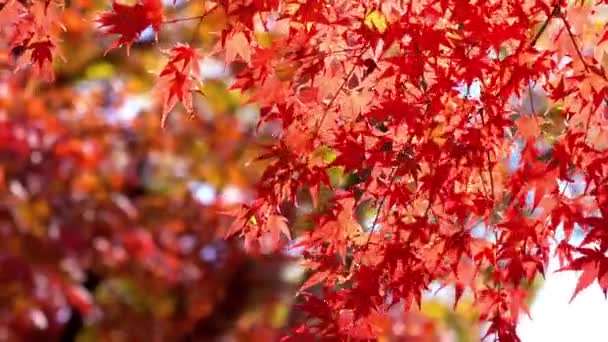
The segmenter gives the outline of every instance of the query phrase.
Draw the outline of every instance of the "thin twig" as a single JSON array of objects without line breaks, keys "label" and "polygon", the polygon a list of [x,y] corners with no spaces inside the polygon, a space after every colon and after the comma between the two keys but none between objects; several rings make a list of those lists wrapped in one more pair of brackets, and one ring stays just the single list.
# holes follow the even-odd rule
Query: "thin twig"
[{"label": "thin twig", "polygon": [[176,18],[163,21],[162,24],[171,24],[175,23],[188,21],[200,19],[205,15],[208,13],[206,12],[205,14],[201,15],[194,16],[190,17]]},{"label": "thin twig", "polygon": [[367,50],[367,44],[363,50],[356,58],[352,67],[341,84],[338,89],[330,100],[320,119],[319,120],[316,125],[315,132],[314,137],[313,135],[313,140],[317,138],[323,123],[326,118],[329,111],[333,105],[333,104],[354,72],[355,69],[359,60]]},{"label": "thin twig", "polygon": [[486,187],[486,183],[483,174],[483,170],[481,166],[478,168],[479,174],[479,175],[481,182],[482,190],[485,195],[489,197],[487,188]]},{"label": "thin twig", "polygon": [[[488,170],[490,181],[491,197],[493,201],[495,198],[495,193],[493,176],[491,162],[491,158],[489,150],[486,149],[486,155],[488,166]],[[483,113],[483,109],[481,109],[480,111],[481,121],[482,119],[482,124],[485,128],[485,119]]]},{"label": "thin twig", "polygon": [[199,25],[205,17],[214,11],[219,7],[219,5],[215,5],[214,7],[204,13],[200,15],[188,17],[176,18],[171,19],[163,21],[162,24],[170,24],[194,20],[199,20]]},{"label": "thin twig", "polygon": [[200,28],[205,17],[208,13],[210,13],[218,7],[216,6],[211,9],[211,10],[207,12],[199,18],[199,20],[193,31],[191,38],[189,42],[192,43],[193,43],[198,35]]},{"label": "thin twig", "polygon": [[316,53],[312,53],[293,59],[300,62],[306,61],[308,59],[322,58],[326,58],[333,55],[341,53],[345,53],[352,52],[364,49],[368,46],[364,46],[362,47],[352,48],[337,50],[324,52]]},{"label": "thin twig", "polygon": [[[191,38],[189,42],[192,43],[196,39],[198,31],[205,17],[206,17],[213,12],[219,7],[219,5],[215,5],[215,6],[198,17],[198,22],[194,30]],[[190,20],[193,19],[197,19],[197,17],[190,17],[192,18],[186,18]]]},{"label": "thin twig", "polygon": [[570,25],[566,19],[563,15],[564,14],[559,15],[563,22],[566,28],[570,38],[575,48],[577,54],[583,64],[586,71],[588,72],[590,71],[586,61],[585,60],[579,47],[571,30],[571,29]]},{"label": "thin twig", "polygon": [[381,199],[379,203],[377,208],[375,217],[369,232],[368,238],[363,248],[366,249],[368,246],[370,242],[375,229],[379,219],[380,213],[388,196],[388,191],[389,193],[390,189],[394,183],[395,179],[396,179],[395,174],[398,168],[397,166],[394,166],[389,176],[390,180],[387,191],[386,192]]},{"label": "thin twig", "polygon": [[532,89],[530,83],[528,83],[528,89],[530,100],[530,105],[531,111],[532,113],[530,114],[535,115],[536,113]]},{"label": "thin twig", "polygon": [[[584,58],[572,31],[569,23],[565,17],[561,13],[559,18],[561,18],[568,33],[570,39],[574,47],[579,58],[583,64],[584,68],[587,73],[591,71],[587,63]],[[594,112],[590,112],[585,125],[585,130],[584,141],[586,141],[588,136],[589,126],[590,128],[591,118]]]},{"label": "thin twig", "polygon": [[550,22],[559,12],[559,5],[558,4],[554,5],[553,10],[543,24],[533,39],[530,44],[530,47],[534,47],[534,46],[547,28]]}]

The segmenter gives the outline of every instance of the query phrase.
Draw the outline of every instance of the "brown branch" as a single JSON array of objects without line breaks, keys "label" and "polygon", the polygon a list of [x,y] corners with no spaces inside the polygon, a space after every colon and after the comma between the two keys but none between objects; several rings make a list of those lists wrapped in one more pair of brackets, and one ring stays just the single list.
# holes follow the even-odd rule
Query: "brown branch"
[{"label": "brown branch", "polygon": [[199,20],[193,32],[192,36],[190,40],[190,43],[194,42],[194,40],[195,40],[200,27],[205,17],[215,11],[219,6],[220,5],[215,5],[215,6],[200,16]]},{"label": "brown branch", "polygon": [[188,21],[195,20],[199,20],[207,14],[208,12],[204,13],[206,14],[194,16],[190,17],[176,18],[163,21],[162,24],[171,24],[175,23]]},{"label": "brown branch", "polygon": [[534,46],[547,28],[549,23],[555,16],[559,14],[560,11],[558,3],[554,5],[553,10],[543,24],[533,39],[530,44],[530,47],[534,47]]},{"label": "brown branch", "polygon": [[188,17],[176,18],[171,19],[163,21],[162,24],[170,24],[194,20],[199,20],[200,23],[206,16],[207,16],[216,10],[219,6],[220,5],[217,5],[212,8],[204,13],[200,15]]},{"label": "brown branch", "polygon": [[569,23],[563,15],[564,14],[559,15],[563,22],[566,28],[570,38],[575,48],[577,54],[583,64],[586,71],[588,72],[590,71],[587,63],[585,60],[579,47],[571,30],[570,24]]},{"label": "brown branch", "polygon": [[220,5],[215,5],[215,6],[211,8],[211,9],[200,15],[188,17],[176,18],[171,19],[163,21],[162,24],[170,24],[189,21],[195,20],[199,20],[196,26],[192,36],[190,40],[190,43],[192,43],[196,37],[196,33],[197,33],[203,20],[210,14],[216,10],[219,6]]},{"label": "brown branch", "polygon": [[[560,17],[564,24],[568,33],[570,39],[574,47],[579,58],[583,64],[586,73],[593,72],[599,74],[594,70],[590,69],[588,64],[585,60],[580,49],[572,31],[569,23],[565,17],[560,13]],[[585,131],[584,142],[587,139],[591,121],[592,114],[594,113],[590,112],[585,125]],[[608,106],[608,99],[604,98],[604,99]],[[607,77],[604,75],[598,75],[605,78]]]}]

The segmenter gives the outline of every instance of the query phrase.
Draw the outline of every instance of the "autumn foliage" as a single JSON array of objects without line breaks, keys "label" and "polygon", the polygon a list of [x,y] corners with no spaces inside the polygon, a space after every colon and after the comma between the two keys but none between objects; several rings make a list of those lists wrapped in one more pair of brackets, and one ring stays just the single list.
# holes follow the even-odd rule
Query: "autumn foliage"
[{"label": "autumn foliage", "polygon": [[[226,263],[216,277],[168,241],[187,232],[197,235],[197,243],[228,243],[239,263],[285,262],[292,258],[308,271],[297,292],[280,289],[295,301],[288,320],[279,326],[261,323],[268,339],[301,340],[408,340],[426,292],[437,287],[453,289],[455,306],[468,297],[488,339],[518,341],[516,329],[519,316],[527,314],[532,282],[544,275],[550,257],[557,254],[565,271],[582,271],[574,296],[596,281],[608,293],[608,45],[608,2],[598,1],[500,0],[321,1],[261,0],[162,2],[158,0],[113,3],[9,0],[0,5],[0,47],[3,52],[0,135],[2,203],[3,262],[25,305],[3,297],[3,318],[30,309],[40,300],[31,290],[39,274],[85,317],[93,306],[106,308],[96,327],[111,330],[120,307],[96,302],[63,269],[63,259],[113,279],[133,269],[146,274],[135,278],[150,293],[170,296],[173,304],[182,296],[205,297],[207,306],[192,304],[192,311],[173,308],[148,316],[136,313],[128,317],[142,326],[151,321],[159,322],[161,339],[209,336],[204,328],[221,308],[223,274],[239,274]],[[208,153],[218,153],[218,189],[232,176],[250,194],[236,203],[222,200],[201,209],[190,197],[122,198],[144,175],[113,171],[108,159],[121,132],[115,125],[103,123],[104,110],[116,111],[118,100],[95,94],[75,101],[79,73],[104,59],[148,79],[148,86],[124,86],[153,96],[152,117],[127,129],[147,138],[132,145],[136,157],[160,150],[180,154],[199,141],[211,141]],[[223,77],[207,77],[201,61],[220,61]],[[187,158],[188,168],[206,167],[198,155]],[[182,274],[192,265],[201,275],[194,281]],[[238,107],[256,112],[255,120],[245,120]],[[95,52],[73,51],[92,40]],[[575,233],[584,235],[583,242],[572,241]],[[16,335],[31,330],[11,327]],[[431,341],[435,336],[417,325]]]}]

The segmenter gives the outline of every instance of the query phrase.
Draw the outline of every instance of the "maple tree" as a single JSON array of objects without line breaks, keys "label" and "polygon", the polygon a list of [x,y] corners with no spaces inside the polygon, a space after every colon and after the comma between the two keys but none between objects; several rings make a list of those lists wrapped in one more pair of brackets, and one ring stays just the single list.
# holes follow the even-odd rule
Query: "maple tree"
[{"label": "maple tree", "polygon": [[[81,41],[85,26],[105,46],[106,58],[138,59],[129,50],[145,44],[154,55],[155,90],[159,120],[175,141],[207,139],[175,130],[190,116],[196,122],[217,96],[236,100],[213,110],[228,113],[236,106],[253,105],[259,110],[255,132],[244,142],[256,147],[241,164],[260,171],[249,184],[256,195],[239,205],[222,204],[213,210],[220,221],[213,230],[232,241],[241,242],[249,258],[271,253],[293,253],[310,273],[298,291],[294,320],[284,340],[319,337],[340,340],[406,336],[394,326],[421,305],[423,295],[434,285],[454,288],[455,308],[462,297],[470,296],[481,321],[488,323],[485,335],[503,341],[518,341],[516,328],[519,317],[526,312],[531,283],[544,272],[552,251],[560,258],[564,271],[582,271],[574,296],[595,281],[608,293],[608,235],[605,231],[608,212],[607,152],[608,88],[608,3],[601,1],[500,0],[322,1],[273,0],[189,1],[170,4],[149,0],[93,6],[88,1],[7,1],[1,4],[0,19],[6,67],[11,71],[4,81],[32,102],[38,95],[53,101],[47,87],[66,81],[54,73],[72,62],[65,54]],[[132,249],[133,259],[145,259],[157,248],[145,230],[126,231],[125,248]],[[230,73],[229,90],[203,77],[199,62],[205,58],[219,59]],[[98,166],[83,146],[66,145],[56,152],[63,158],[76,158],[93,170]],[[20,157],[31,152],[16,142],[11,125],[3,138]],[[223,133],[231,137],[238,128],[227,118]],[[20,112],[9,103],[4,110],[18,121]],[[581,244],[570,240],[575,229],[585,233]],[[78,20],[78,13],[91,14],[90,22]],[[168,115],[180,107],[190,115]]]}]

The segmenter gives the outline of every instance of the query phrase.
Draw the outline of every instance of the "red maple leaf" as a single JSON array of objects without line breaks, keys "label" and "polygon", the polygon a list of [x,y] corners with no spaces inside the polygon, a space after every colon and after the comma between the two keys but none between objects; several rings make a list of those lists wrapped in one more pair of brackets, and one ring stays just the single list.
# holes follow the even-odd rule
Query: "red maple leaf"
[{"label": "red maple leaf", "polygon": [[571,303],[577,295],[583,290],[591,285],[596,279],[605,295],[608,291],[608,260],[601,251],[591,248],[578,248],[577,251],[583,255],[577,259],[574,260],[568,265],[558,270],[557,272],[569,270],[572,271],[582,271],[580,275],[575,289],[570,301]]},{"label": "red maple leaf", "polygon": [[119,39],[113,42],[108,51],[123,45],[127,45],[127,55],[132,44],[147,27],[151,26],[155,32],[159,31],[163,21],[163,10],[161,0],[141,0],[133,6],[123,5],[113,0],[112,7],[113,11],[109,11],[101,14],[96,21],[101,24],[100,28],[108,28],[106,35],[120,35]]},{"label": "red maple leaf", "polygon": [[200,71],[198,63],[200,56],[197,50],[191,47],[187,44],[178,44],[169,52],[170,58],[167,64],[160,73],[160,82],[157,89],[164,98],[161,125],[165,125],[168,114],[178,101],[181,101],[188,112],[193,112],[192,95],[191,91],[193,79],[200,77]]},{"label": "red maple leaf", "polygon": [[31,50],[31,61],[40,74],[51,80],[54,78],[52,67],[53,56],[52,51],[55,46],[49,38],[47,40],[35,42],[29,44],[27,49]]}]

